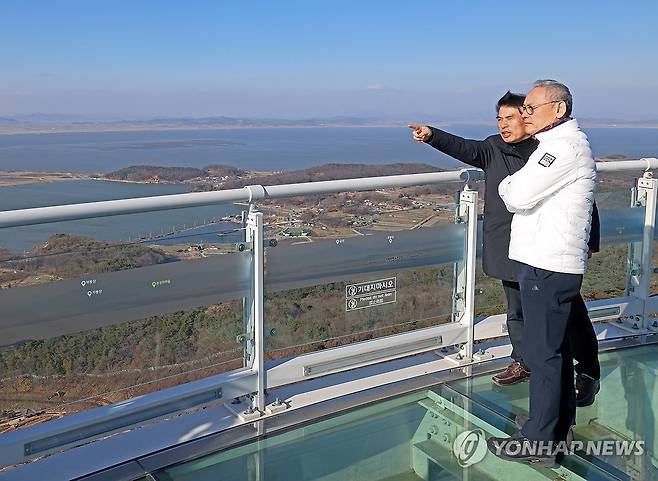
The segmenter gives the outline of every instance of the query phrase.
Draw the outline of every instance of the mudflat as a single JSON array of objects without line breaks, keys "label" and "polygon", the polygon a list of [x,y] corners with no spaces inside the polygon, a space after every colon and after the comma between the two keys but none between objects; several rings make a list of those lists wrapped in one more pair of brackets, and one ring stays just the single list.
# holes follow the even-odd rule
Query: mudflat
[{"label": "mudflat", "polygon": [[63,172],[45,172],[23,171],[0,171],[0,187],[2,187],[38,183],[55,182],[65,180],[76,180],[93,178],[97,176],[90,174],[75,173]]}]

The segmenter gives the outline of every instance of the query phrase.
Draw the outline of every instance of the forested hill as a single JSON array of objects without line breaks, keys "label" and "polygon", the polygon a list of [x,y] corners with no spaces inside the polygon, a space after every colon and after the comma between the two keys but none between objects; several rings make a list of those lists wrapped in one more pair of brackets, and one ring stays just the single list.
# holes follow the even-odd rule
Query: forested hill
[{"label": "forested hill", "polygon": [[367,164],[329,163],[304,169],[275,172],[247,172],[237,167],[226,165],[212,165],[201,168],[187,167],[171,167],[144,165],[131,166],[106,174],[105,179],[136,182],[147,182],[151,181],[164,182],[194,182],[197,178],[200,184],[196,190],[209,190],[217,187],[216,183],[207,183],[212,179],[221,179],[221,189],[238,188],[252,184],[272,185],[345,179],[353,178],[439,172],[446,170],[427,164],[419,163]]},{"label": "forested hill", "polygon": [[203,168],[185,167],[169,167],[145,165],[138,165],[125,168],[106,174],[104,177],[111,180],[116,180],[140,182],[156,179],[167,182],[181,182],[197,178],[214,177],[236,177],[244,174],[244,171],[236,167],[223,165],[211,165]]},{"label": "forested hill", "polygon": [[405,163],[383,164],[378,165],[329,163],[305,169],[256,175],[246,179],[231,179],[224,184],[222,188],[238,188],[248,184],[273,185],[334,180],[365,177],[410,174],[434,172],[440,172],[444,170],[428,164],[418,163]]}]

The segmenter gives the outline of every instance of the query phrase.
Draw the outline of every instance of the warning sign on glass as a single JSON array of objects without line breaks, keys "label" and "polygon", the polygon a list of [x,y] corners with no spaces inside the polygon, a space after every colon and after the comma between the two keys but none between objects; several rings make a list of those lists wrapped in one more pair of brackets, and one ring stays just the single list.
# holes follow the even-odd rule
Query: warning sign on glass
[{"label": "warning sign on glass", "polygon": [[346,286],[346,311],[350,311],[388,304],[396,302],[396,277],[363,282]]}]

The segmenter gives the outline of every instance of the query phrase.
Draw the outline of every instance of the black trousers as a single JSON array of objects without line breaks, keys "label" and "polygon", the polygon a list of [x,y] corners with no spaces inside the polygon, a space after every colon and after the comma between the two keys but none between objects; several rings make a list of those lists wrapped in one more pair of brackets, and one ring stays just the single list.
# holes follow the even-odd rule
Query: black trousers
[{"label": "black trousers", "polygon": [[[570,320],[567,333],[573,358],[577,363],[575,367],[576,372],[585,374],[595,379],[600,379],[600,365],[598,359],[598,342],[584,301],[580,293],[571,305]],[[522,341],[524,330],[524,320],[522,307],[520,286],[518,282],[502,281],[507,301],[507,327],[513,350],[511,355],[512,359],[520,363],[525,369],[530,371],[522,356]]]},{"label": "black trousers", "polygon": [[564,440],[575,417],[576,405],[573,371],[573,361],[568,333],[572,318],[571,314],[573,305],[579,298],[583,275],[560,273],[546,270],[522,264],[519,270],[519,281],[524,322],[524,330],[521,351],[524,361],[531,370],[530,385],[529,419],[522,428],[522,434],[531,440],[546,441],[560,441]]}]

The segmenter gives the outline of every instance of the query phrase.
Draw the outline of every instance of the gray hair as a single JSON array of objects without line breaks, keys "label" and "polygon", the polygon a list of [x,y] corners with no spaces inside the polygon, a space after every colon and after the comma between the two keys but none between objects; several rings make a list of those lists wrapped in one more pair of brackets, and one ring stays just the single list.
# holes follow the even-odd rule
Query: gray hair
[{"label": "gray hair", "polygon": [[555,80],[547,79],[539,80],[533,83],[534,87],[542,87],[548,90],[551,100],[557,101],[564,101],[566,105],[566,111],[565,115],[568,117],[571,116],[573,105],[573,98],[569,88],[565,85]]}]

